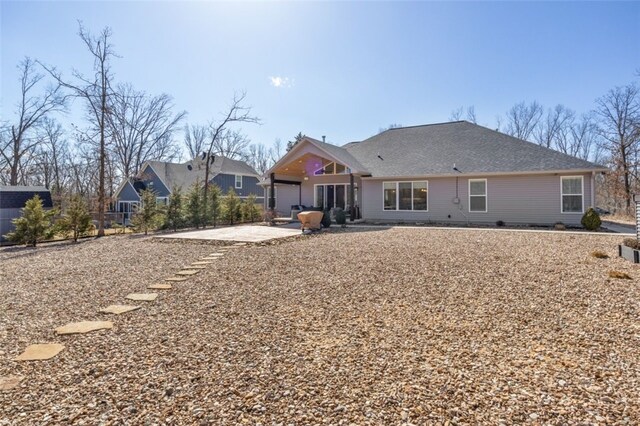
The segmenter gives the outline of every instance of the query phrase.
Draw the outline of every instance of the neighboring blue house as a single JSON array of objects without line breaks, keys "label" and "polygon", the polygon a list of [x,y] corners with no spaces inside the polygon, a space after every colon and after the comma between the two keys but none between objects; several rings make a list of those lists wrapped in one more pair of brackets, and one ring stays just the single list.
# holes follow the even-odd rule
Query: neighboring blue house
[{"label": "neighboring blue house", "polygon": [[3,236],[14,230],[13,220],[22,216],[22,211],[27,201],[37,195],[41,198],[44,209],[49,209],[53,208],[52,198],[49,190],[44,187],[16,186],[0,186],[0,245],[8,243]]},{"label": "neighboring blue house", "polygon": [[[152,189],[156,194],[158,204],[166,204],[173,188],[181,188],[184,192],[189,191],[196,182],[204,182],[205,176],[205,160],[199,158],[183,163],[175,163],[156,161],[148,161],[144,163],[138,176],[124,181],[117,190],[116,195],[115,212],[124,214],[125,221],[130,219],[130,215],[140,203],[141,199],[140,193],[146,189]],[[227,192],[229,188],[233,188],[240,198],[244,199],[251,194],[257,195],[256,204],[264,204],[263,189],[258,184],[260,175],[250,166],[244,162],[216,155],[210,168],[210,182],[220,187],[223,192]]]}]

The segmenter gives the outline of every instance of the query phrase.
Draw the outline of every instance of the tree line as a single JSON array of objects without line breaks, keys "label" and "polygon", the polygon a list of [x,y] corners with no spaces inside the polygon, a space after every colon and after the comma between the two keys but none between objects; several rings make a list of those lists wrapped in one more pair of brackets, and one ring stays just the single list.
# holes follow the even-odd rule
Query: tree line
[{"label": "tree line", "polygon": [[[20,96],[13,119],[0,122],[0,185],[43,185],[50,189],[56,202],[78,195],[88,200],[90,210],[98,213],[99,235],[103,235],[104,214],[121,180],[137,175],[146,160],[178,161],[204,154],[213,159],[217,155],[247,161],[260,173],[268,169],[280,155],[280,141],[271,149],[260,143],[252,143],[239,126],[246,124],[259,124],[260,120],[246,104],[246,93],[236,93],[228,107],[205,124],[190,125],[186,123],[187,111],[175,111],[172,97],[165,93],[156,95],[134,88],[131,84],[117,80],[112,66],[118,57],[111,42],[113,32],[107,27],[94,36],[80,22],[78,34],[91,62],[91,71],[85,74],[74,69],[67,76],[54,66],[27,57],[18,64]],[[75,101],[81,105],[84,113],[81,122],[64,125],[62,119]],[[204,197],[208,197],[209,186],[207,178]],[[207,162],[206,173],[209,178],[211,164]]]}]

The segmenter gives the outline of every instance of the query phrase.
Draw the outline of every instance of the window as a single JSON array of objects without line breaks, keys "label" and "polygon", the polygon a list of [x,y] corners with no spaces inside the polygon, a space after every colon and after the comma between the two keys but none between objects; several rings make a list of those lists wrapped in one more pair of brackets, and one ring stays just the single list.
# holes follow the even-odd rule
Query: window
[{"label": "window", "polygon": [[316,184],[315,187],[314,206],[323,208],[324,209],[330,209],[338,207],[344,210],[349,210],[352,204],[351,195],[351,184]]},{"label": "window", "polygon": [[351,173],[351,169],[341,164],[332,162],[315,171],[314,170],[314,175],[330,175],[343,174],[347,174]]},{"label": "window", "polygon": [[156,204],[159,206],[166,206],[168,203],[168,197],[156,197]]},{"label": "window", "polygon": [[415,182],[383,182],[383,196],[384,200],[383,205],[384,210],[422,211],[428,211],[428,181],[417,181]]},{"label": "window", "polygon": [[396,192],[397,192],[396,188],[397,182],[385,182],[383,187],[384,195],[384,210],[396,210],[397,203],[396,202]]},{"label": "window", "polygon": [[469,212],[487,212],[487,179],[469,179]]},{"label": "window", "polygon": [[235,188],[237,189],[241,189],[242,187],[242,175],[235,175]]},{"label": "window", "polygon": [[561,185],[562,213],[583,213],[583,176],[563,176],[561,179]]}]

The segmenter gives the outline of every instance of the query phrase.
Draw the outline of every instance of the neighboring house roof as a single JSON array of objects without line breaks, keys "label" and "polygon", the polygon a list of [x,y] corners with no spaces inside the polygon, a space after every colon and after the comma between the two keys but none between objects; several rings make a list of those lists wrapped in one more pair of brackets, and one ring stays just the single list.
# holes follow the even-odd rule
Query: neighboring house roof
[{"label": "neighboring house roof", "polygon": [[567,170],[604,170],[604,167],[584,160],[465,121],[453,122],[391,129],[358,143],[350,143],[344,149],[360,161],[367,170],[374,176],[384,177],[434,175],[475,174],[521,172],[537,172]]},{"label": "neighboring house roof", "polygon": [[40,196],[44,208],[52,208],[53,204],[50,192],[46,187],[40,186],[0,186],[0,209],[9,209],[24,208],[27,201],[32,198],[36,194]]},{"label": "neighboring house roof", "polygon": [[[180,187],[185,190],[192,186],[197,181],[203,182],[205,178],[205,172],[206,162],[199,158],[182,163],[174,163],[158,161],[148,161],[143,165],[142,170],[144,171],[147,165],[151,167],[161,181],[166,185],[169,192],[175,187]],[[219,174],[240,175],[244,175],[253,176],[259,179],[259,174],[250,166],[246,163],[242,161],[230,159],[222,156],[215,156],[215,160],[210,168],[210,180]]]}]

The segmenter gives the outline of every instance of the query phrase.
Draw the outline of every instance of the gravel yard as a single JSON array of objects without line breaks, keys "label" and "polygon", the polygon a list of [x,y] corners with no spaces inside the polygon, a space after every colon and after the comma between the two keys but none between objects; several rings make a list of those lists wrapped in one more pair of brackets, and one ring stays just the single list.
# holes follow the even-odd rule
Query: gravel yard
[{"label": "gravel yard", "polygon": [[[511,424],[638,424],[640,420],[640,268],[616,257],[620,236],[499,232],[489,230],[353,229],[230,250],[198,274],[159,292],[154,302],[126,302],[126,294],[145,292],[146,285],[163,282],[177,270],[216,251],[211,243],[165,241],[137,236],[122,236],[30,249],[0,249],[0,376],[22,376],[19,387],[0,393],[0,425],[9,424],[300,424]],[[30,343],[63,343],[66,349],[49,361],[13,362]],[[71,321],[110,320],[114,328],[81,335],[56,336],[53,330]],[[96,312],[112,304],[142,304],[142,309],[116,316]],[[610,279],[611,270],[629,273],[633,280]],[[608,253],[610,259],[596,259],[589,254],[596,249]]]}]

